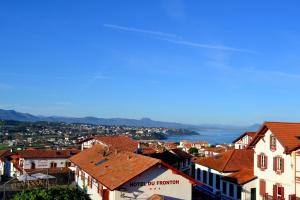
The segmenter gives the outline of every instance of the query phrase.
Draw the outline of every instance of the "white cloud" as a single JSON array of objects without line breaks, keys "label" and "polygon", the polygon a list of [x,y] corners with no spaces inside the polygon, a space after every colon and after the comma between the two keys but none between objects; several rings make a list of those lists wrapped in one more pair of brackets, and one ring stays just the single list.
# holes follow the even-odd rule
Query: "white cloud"
[{"label": "white cloud", "polygon": [[103,24],[104,27],[128,32],[137,32],[151,35],[157,37],[154,37],[155,39],[169,42],[175,44],[181,45],[198,48],[211,49],[219,50],[224,51],[230,51],[246,53],[255,54],[258,52],[252,50],[227,46],[221,45],[216,45],[201,43],[192,42],[185,40],[181,39],[182,37],[178,35],[169,33],[166,33],[158,31],[153,31],[135,28],[116,25],[110,24]]},{"label": "white cloud", "polygon": [[117,25],[109,24],[103,24],[104,27],[108,28],[115,29],[123,31],[131,32],[135,32],[147,34],[158,36],[172,38],[179,38],[181,37],[175,34],[168,33],[157,31],[147,30],[135,28],[130,27],[126,27]]}]

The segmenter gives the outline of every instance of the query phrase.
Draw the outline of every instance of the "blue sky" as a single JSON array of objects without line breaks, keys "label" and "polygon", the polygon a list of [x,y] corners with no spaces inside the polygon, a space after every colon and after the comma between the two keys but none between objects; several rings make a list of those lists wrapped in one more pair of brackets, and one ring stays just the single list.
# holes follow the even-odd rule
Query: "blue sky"
[{"label": "blue sky", "polygon": [[2,0],[0,6],[0,108],[45,115],[116,117],[136,118],[149,117],[156,120],[172,121],[196,124],[206,123],[243,124],[260,123],[267,120],[286,121],[300,121],[300,66],[300,50],[299,1],[202,1],[191,0],[183,1],[178,0],[82,1],[49,0],[49,1],[32,0],[22,1]]}]

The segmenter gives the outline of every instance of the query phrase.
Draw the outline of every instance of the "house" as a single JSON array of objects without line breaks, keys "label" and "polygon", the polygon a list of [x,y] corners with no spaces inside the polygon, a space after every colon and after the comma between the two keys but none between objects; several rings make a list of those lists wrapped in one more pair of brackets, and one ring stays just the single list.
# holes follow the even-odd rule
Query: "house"
[{"label": "house", "polygon": [[221,153],[212,157],[194,159],[193,161],[195,165],[194,178],[198,181],[204,185],[198,186],[195,188],[199,190],[213,198],[220,199],[234,199],[249,200],[255,197],[256,178],[253,172],[253,150],[249,149],[236,149]]},{"label": "house", "polygon": [[254,137],[256,134],[256,132],[246,132],[244,133],[234,140],[233,143],[235,147],[235,149],[245,149]]},{"label": "house", "polygon": [[201,154],[205,156],[206,157],[211,157],[217,155],[226,151],[227,151],[227,149],[222,147],[206,147],[208,148],[203,148],[198,152]]},{"label": "house", "polygon": [[184,173],[188,175],[192,174],[191,173],[191,162],[192,156],[183,151],[179,149],[172,149],[172,150],[159,153],[152,154],[150,155],[151,157],[159,159],[175,168]]},{"label": "house", "polygon": [[101,145],[95,144],[90,148],[85,150],[70,158],[70,161],[75,165],[75,181],[78,187],[83,190],[94,200],[140,199],[154,199],[159,199],[154,196],[161,197],[166,200],[170,199],[192,199],[192,185],[197,183],[196,181],[173,167],[165,163],[158,159],[126,151],[117,151],[113,152],[109,151]]},{"label": "house", "polygon": [[197,142],[193,142],[191,143],[191,147],[199,149],[199,150],[206,147],[209,147],[210,145],[208,142],[204,141],[199,141]]},{"label": "house", "polygon": [[300,123],[272,122],[265,122],[260,128],[248,147],[254,149],[254,174],[258,179],[256,187],[258,191],[256,194],[256,199],[275,199],[279,200],[283,199],[288,200],[300,199]]},{"label": "house", "polygon": [[34,172],[35,171],[40,172],[44,172],[48,171],[50,173],[66,173],[70,170],[68,168],[70,165],[70,161],[69,163],[68,158],[74,155],[80,151],[76,149],[60,150],[42,150],[30,148],[29,149],[16,151],[15,153],[6,157],[5,166],[4,172],[6,176],[10,177],[14,176],[18,176],[24,173]]},{"label": "house", "polygon": [[8,150],[0,150],[0,182],[1,180],[1,176],[4,175],[5,161],[5,157],[11,154],[12,153]]},{"label": "house", "polygon": [[108,148],[109,150],[114,151],[114,150],[119,151],[123,151],[134,152],[141,151],[138,153],[143,153],[148,154],[153,153],[156,151],[153,149],[143,144],[140,144],[138,141],[134,140],[127,136],[123,136],[119,135],[121,136],[93,136],[80,141],[79,144],[81,144],[81,150],[88,149],[86,148],[90,148],[95,144],[99,144],[104,146]]}]

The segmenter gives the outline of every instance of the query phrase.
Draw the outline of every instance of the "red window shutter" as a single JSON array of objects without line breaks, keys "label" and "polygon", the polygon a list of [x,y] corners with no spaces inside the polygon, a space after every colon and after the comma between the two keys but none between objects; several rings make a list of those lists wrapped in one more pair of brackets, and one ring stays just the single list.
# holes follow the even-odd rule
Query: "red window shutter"
[{"label": "red window shutter", "polygon": [[103,195],[103,188],[102,184],[98,182],[98,192],[102,198]]},{"label": "red window shutter", "polygon": [[272,136],[270,136],[270,149],[273,150],[272,141]]},{"label": "red window shutter", "polygon": [[264,168],[267,169],[268,165],[268,157],[265,155],[264,154],[265,159],[264,157],[265,161],[265,165]]},{"label": "red window shutter", "polygon": [[257,155],[257,167],[260,168],[261,168],[261,155]]},{"label": "red window shutter", "polygon": [[273,170],[276,171],[277,171],[277,157],[273,157]]},{"label": "red window shutter", "polygon": [[266,191],[265,184],[265,180],[261,179],[260,182],[260,195],[263,196],[264,196],[264,195]]},{"label": "red window shutter", "polygon": [[277,200],[277,185],[273,185],[273,200]]},{"label": "red window shutter", "polygon": [[284,171],[284,159],[282,158],[280,160],[281,170],[282,174]]}]

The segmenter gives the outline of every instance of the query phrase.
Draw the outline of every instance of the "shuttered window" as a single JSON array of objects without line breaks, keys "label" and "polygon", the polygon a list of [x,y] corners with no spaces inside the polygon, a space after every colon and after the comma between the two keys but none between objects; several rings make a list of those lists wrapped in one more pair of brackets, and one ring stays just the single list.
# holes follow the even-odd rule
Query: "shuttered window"
[{"label": "shuttered window", "polygon": [[259,194],[262,196],[264,196],[266,192],[266,185],[265,180],[261,179],[259,183]]},{"label": "shuttered window", "polygon": [[265,154],[261,153],[262,154],[257,155],[257,167],[263,170],[267,169],[268,163],[268,158]]},{"label": "shuttered window", "polygon": [[271,151],[275,151],[276,149],[276,140],[275,136],[271,135],[270,138],[270,149]]},{"label": "shuttered window", "polygon": [[273,170],[278,174],[280,174],[284,172],[284,158],[280,157],[281,156],[277,156],[273,158]]}]

